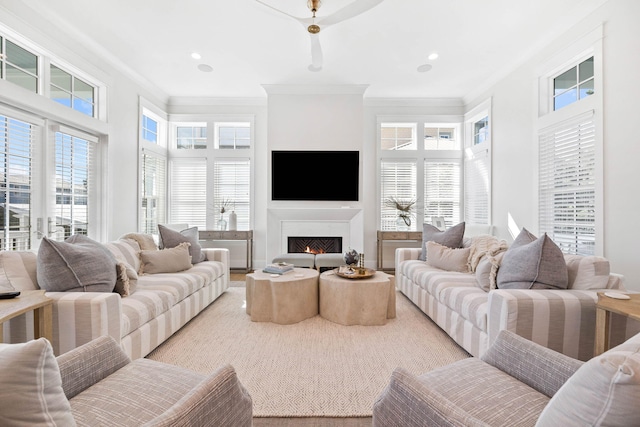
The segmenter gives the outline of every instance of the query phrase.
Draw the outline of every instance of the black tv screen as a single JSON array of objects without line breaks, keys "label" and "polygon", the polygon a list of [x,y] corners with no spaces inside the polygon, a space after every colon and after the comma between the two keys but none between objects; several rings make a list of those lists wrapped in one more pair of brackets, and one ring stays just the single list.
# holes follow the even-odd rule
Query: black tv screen
[{"label": "black tv screen", "polygon": [[307,201],[358,201],[359,187],[359,151],[272,151],[272,200]]}]

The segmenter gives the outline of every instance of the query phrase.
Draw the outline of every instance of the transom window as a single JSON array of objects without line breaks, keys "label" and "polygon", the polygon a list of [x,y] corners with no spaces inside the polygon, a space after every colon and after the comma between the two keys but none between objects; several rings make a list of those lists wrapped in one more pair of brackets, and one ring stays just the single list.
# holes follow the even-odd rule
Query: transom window
[{"label": "transom window", "polygon": [[456,150],[460,148],[460,143],[456,128],[447,126],[439,127],[441,126],[426,125],[424,131],[424,148],[427,150]]},{"label": "transom window", "polygon": [[251,133],[250,123],[245,123],[240,122],[236,123],[215,123],[215,148],[220,149],[250,149]]},{"label": "transom window", "polygon": [[554,111],[594,94],[594,59],[593,56],[566,70],[553,79],[553,101]]},{"label": "transom window", "polygon": [[4,79],[20,86],[34,93],[38,93],[38,56],[9,40],[0,36],[0,76]]},{"label": "transom window", "polygon": [[183,124],[176,124],[176,145],[177,149],[207,149],[207,127],[206,123],[185,123]]},{"label": "transom window", "polygon": [[153,118],[151,118],[149,114],[145,113],[142,118],[142,138],[146,141],[156,144],[158,143],[158,134],[159,132],[158,121]]},{"label": "transom window", "polygon": [[95,110],[95,87],[75,76],[52,64],[50,66],[50,98],[59,103],[89,116],[94,116]]},{"label": "transom window", "polygon": [[417,148],[416,135],[416,124],[412,123],[383,123],[380,128],[381,136],[381,150],[385,151],[390,150],[414,150]]}]

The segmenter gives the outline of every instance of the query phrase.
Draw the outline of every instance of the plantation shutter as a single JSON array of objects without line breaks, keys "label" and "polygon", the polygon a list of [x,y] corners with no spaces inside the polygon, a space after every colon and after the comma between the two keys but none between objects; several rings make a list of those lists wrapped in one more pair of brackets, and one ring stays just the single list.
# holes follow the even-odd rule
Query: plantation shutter
[{"label": "plantation shutter", "polygon": [[140,221],[140,232],[147,234],[158,234],[157,223],[166,223],[166,158],[156,154],[148,150],[144,150],[142,158],[141,202]]},{"label": "plantation shutter", "polygon": [[250,230],[250,176],[251,168],[250,159],[246,158],[240,158],[238,159],[217,159],[214,163],[214,190],[215,200],[214,204],[216,220],[220,219],[220,212],[223,201],[229,201],[230,205],[225,208],[224,219],[228,221],[228,215],[231,211],[235,211],[237,218],[237,230]]},{"label": "plantation shutter", "polygon": [[192,159],[182,158],[180,159],[171,159],[170,164],[170,209],[169,214],[170,222],[175,223],[185,223],[192,227],[196,226],[202,229],[206,229],[207,207],[207,162],[206,158],[200,158]]},{"label": "plantation shutter", "polygon": [[415,160],[397,161],[399,160],[381,160],[380,177],[381,199],[381,230],[385,231],[396,230],[397,225],[396,222],[398,215],[397,210],[385,205],[385,200],[390,197],[408,200],[417,198],[417,191],[416,187],[417,179],[417,166]]},{"label": "plantation shutter", "polygon": [[424,209],[425,222],[430,223],[432,217],[444,217],[446,226],[449,227],[460,222],[460,162],[437,162],[425,160],[424,189],[425,211]]},{"label": "plantation shutter", "polygon": [[574,118],[541,130],[539,136],[539,224],[540,232],[546,232],[565,253],[585,255],[593,255],[595,251],[595,127],[592,110]]},{"label": "plantation shutter", "polygon": [[489,200],[491,180],[490,171],[489,149],[483,149],[476,152],[468,152],[465,159],[464,188],[465,205],[464,203],[465,222],[469,224],[476,224],[489,225]]},{"label": "plantation shutter", "polygon": [[93,184],[91,175],[93,167],[93,160],[96,140],[91,141],[62,131],[55,131],[56,208],[55,233],[49,237],[58,240],[63,240],[74,234],[88,234],[89,218],[89,196]]},{"label": "plantation shutter", "polygon": [[32,147],[34,143],[36,126],[29,123],[0,114],[0,222],[0,250],[26,250],[31,248],[30,233],[31,212],[32,156]]}]

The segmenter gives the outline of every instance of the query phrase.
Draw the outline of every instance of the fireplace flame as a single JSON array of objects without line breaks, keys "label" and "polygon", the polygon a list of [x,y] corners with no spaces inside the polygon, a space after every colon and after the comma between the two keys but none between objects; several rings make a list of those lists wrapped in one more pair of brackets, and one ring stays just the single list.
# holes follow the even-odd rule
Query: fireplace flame
[{"label": "fireplace flame", "polygon": [[316,254],[322,254],[326,252],[322,249],[312,249],[308,246],[306,246],[305,253]]}]

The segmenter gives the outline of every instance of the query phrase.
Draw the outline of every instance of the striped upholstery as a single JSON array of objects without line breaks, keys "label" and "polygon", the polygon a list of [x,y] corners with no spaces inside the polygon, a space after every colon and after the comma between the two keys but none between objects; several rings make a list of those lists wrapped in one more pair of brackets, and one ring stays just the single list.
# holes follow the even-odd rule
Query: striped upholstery
[{"label": "striped upholstery", "polygon": [[[532,341],[576,359],[587,360],[593,356],[595,332],[595,305],[597,301],[597,290],[509,290],[499,289],[486,292],[479,288],[474,274],[444,271],[418,260],[421,248],[401,248],[396,250],[396,286],[404,294],[469,353],[478,357],[484,353],[502,330],[508,330]],[[612,331],[612,343],[621,342],[637,333],[640,328],[640,322],[614,316]],[[611,274],[607,287],[623,289],[620,275]]]},{"label": "striped upholstery", "polygon": [[[229,265],[229,250],[221,248],[208,248],[203,250],[208,260],[194,265],[191,269],[181,272],[139,276],[136,291],[128,297],[122,297],[116,293],[78,292],[49,292],[45,294],[53,299],[53,347],[56,355],[62,354],[103,335],[111,336],[120,344],[130,358],[143,357],[163,342],[222,294],[227,289],[230,280]],[[36,253],[30,252],[8,252],[0,251],[0,261],[10,260],[10,268],[1,270],[15,282],[27,287],[30,282],[35,286]],[[33,316],[24,315],[3,324],[5,342],[22,342],[33,338]],[[136,241],[129,239],[123,239],[106,244],[116,257],[136,268],[140,265],[137,253],[139,247]]]}]

